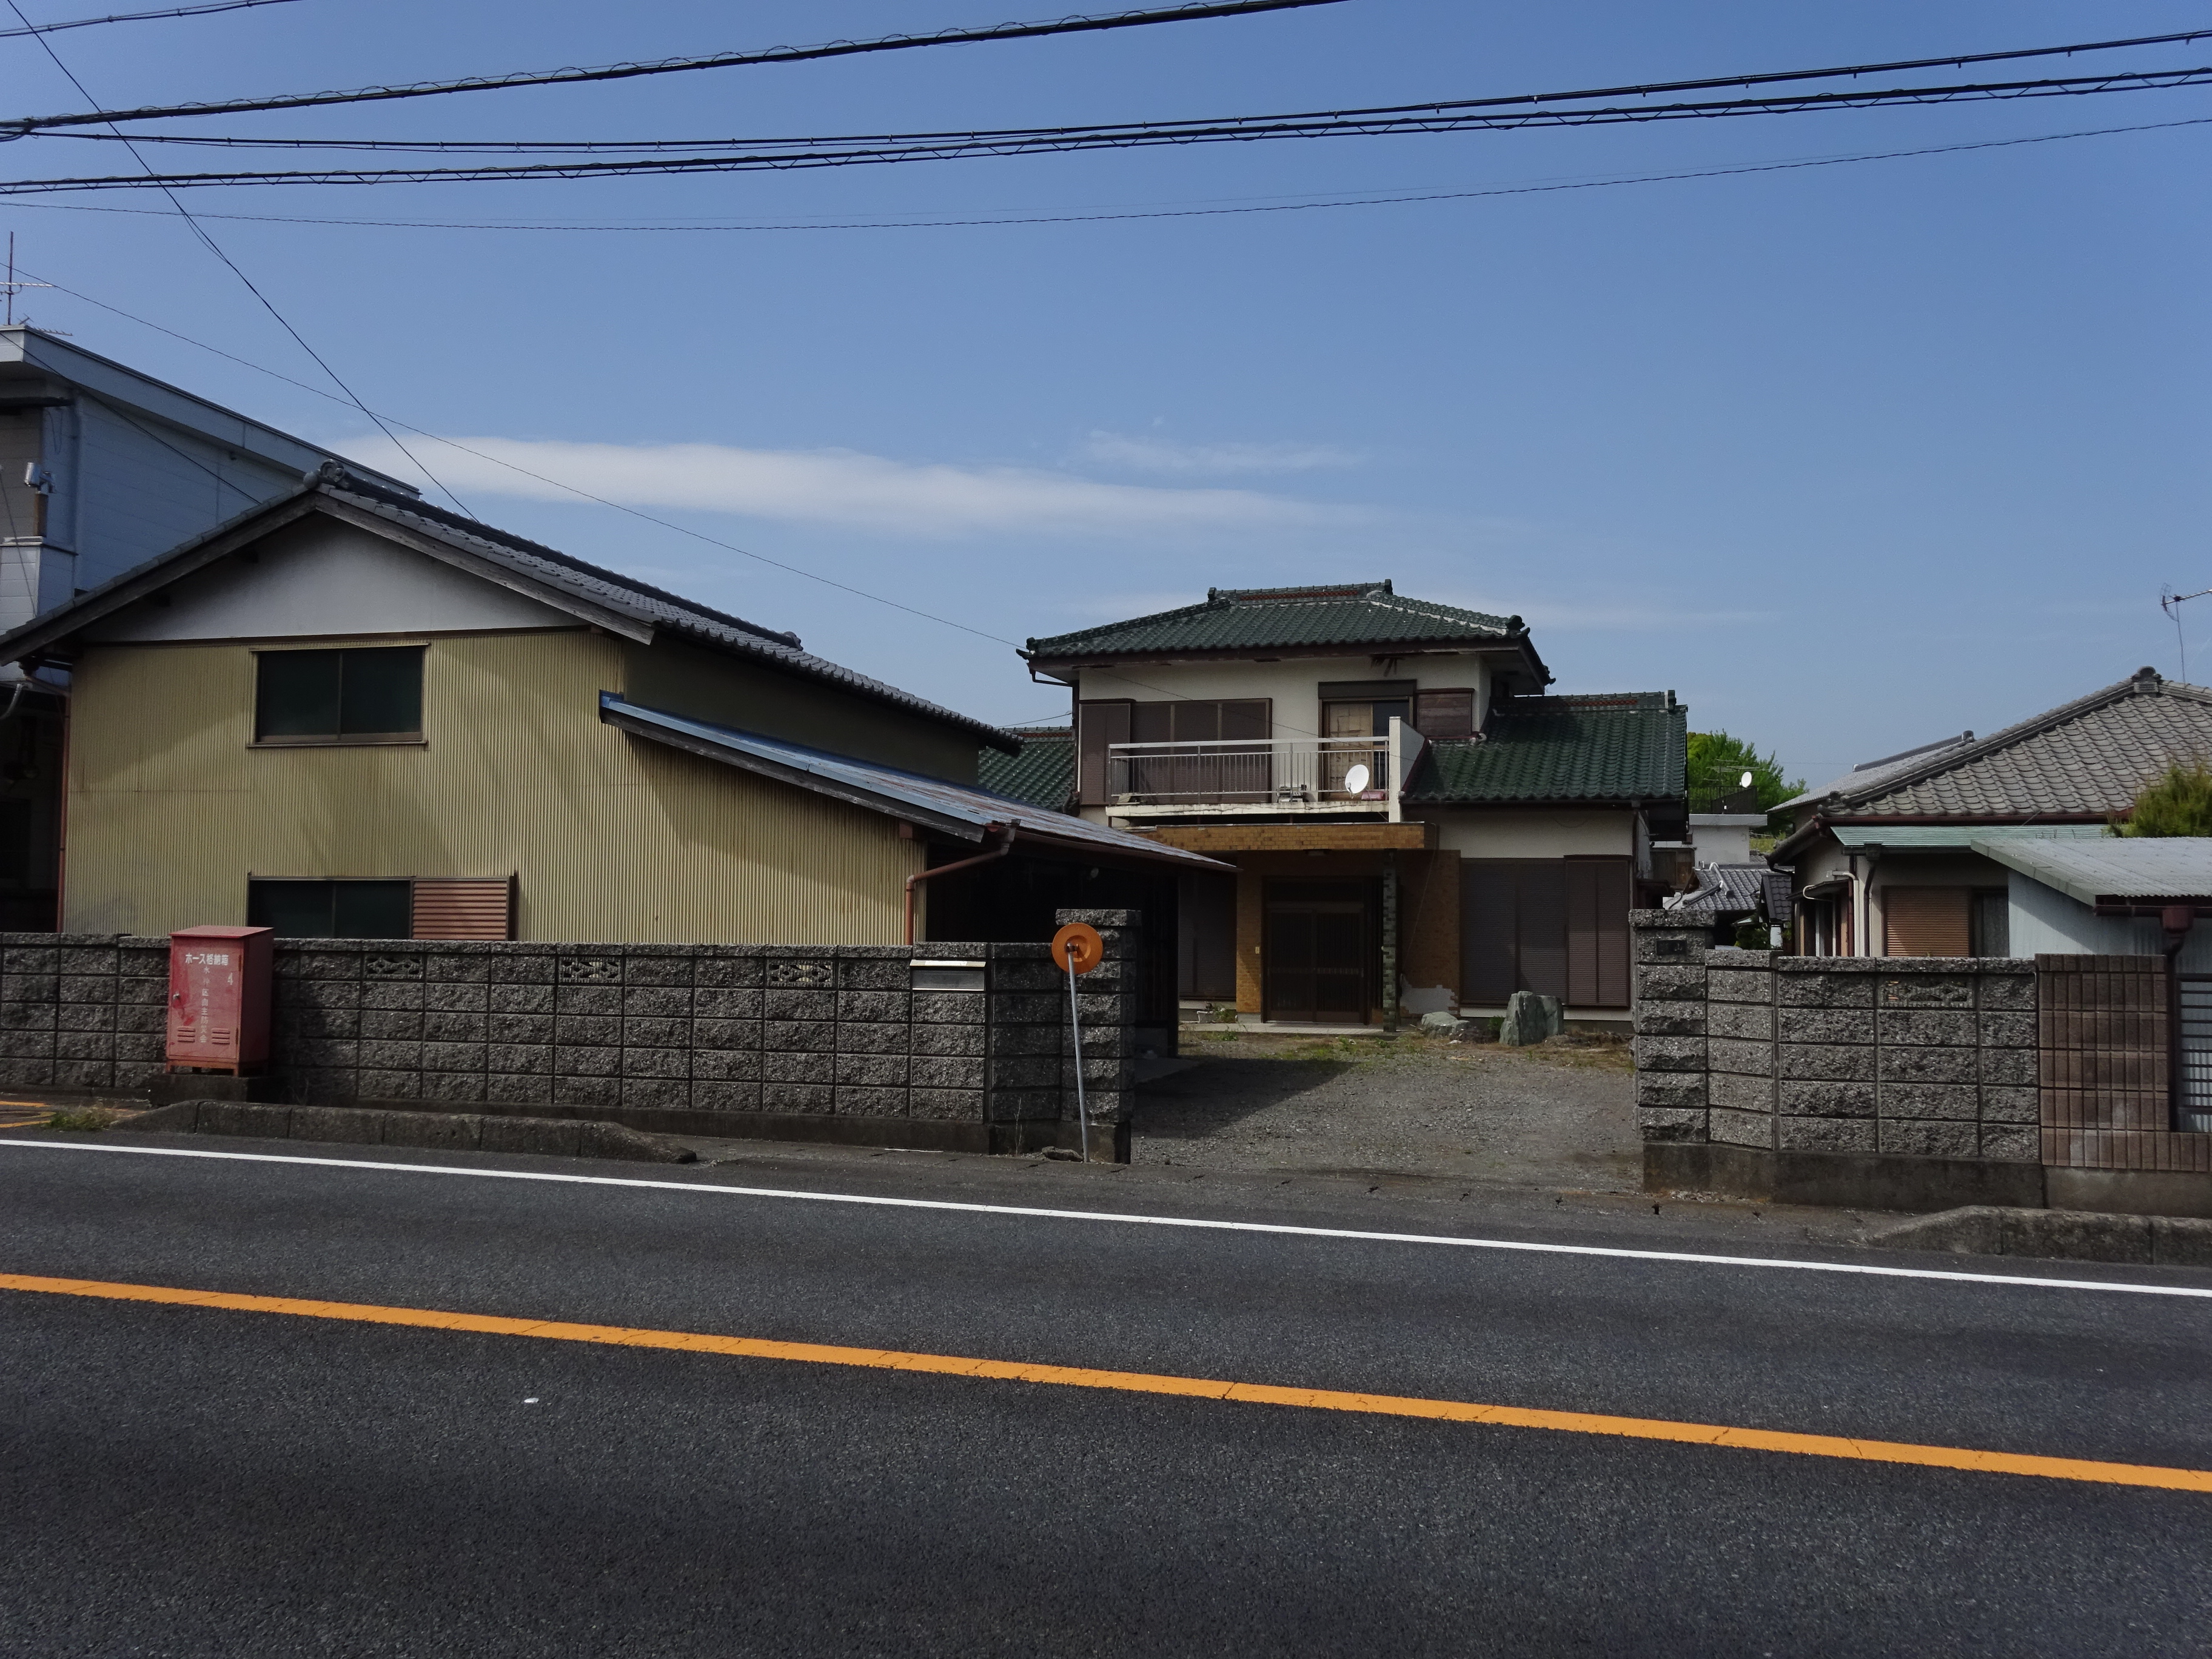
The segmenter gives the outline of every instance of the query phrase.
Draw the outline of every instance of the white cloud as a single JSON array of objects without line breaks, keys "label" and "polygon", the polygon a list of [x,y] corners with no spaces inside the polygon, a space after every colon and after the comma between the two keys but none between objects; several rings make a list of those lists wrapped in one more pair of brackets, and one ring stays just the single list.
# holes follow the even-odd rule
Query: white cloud
[{"label": "white cloud", "polygon": [[1280,473],[1357,465],[1361,458],[1352,452],[1328,445],[1291,442],[1192,444],[1150,436],[1136,436],[1095,429],[1079,451],[1082,458],[1095,464],[1163,473],[1198,474]]},{"label": "white cloud", "polygon": [[[643,446],[474,437],[424,447],[424,456],[441,479],[463,492],[574,501],[554,479],[623,505],[722,512],[768,520],[939,537],[983,533],[1077,536],[1273,531],[1370,522],[1375,515],[1363,509],[1316,504],[1242,489],[1157,487],[1103,483],[1060,471],[1020,467],[913,464],[847,450],[762,450],[707,444]],[[372,441],[356,449],[363,460],[404,477],[415,471],[393,447]]]}]

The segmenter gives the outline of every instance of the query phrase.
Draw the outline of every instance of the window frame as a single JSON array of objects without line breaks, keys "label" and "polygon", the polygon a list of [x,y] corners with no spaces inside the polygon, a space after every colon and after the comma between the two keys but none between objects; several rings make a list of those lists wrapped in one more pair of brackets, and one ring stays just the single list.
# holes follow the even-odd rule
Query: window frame
[{"label": "window frame", "polygon": [[[398,640],[339,645],[308,643],[258,646],[249,649],[254,669],[248,749],[283,750],[368,747],[427,746],[427,654],[428,641]],[[262,731],[262,659],[268,656],[331,652],[341,657],[340,716],[343,720],[343,657],[349,652],[410,650],[418,653],[418,720],[424,722],[411,732],[385,732],[263,735]]]}]

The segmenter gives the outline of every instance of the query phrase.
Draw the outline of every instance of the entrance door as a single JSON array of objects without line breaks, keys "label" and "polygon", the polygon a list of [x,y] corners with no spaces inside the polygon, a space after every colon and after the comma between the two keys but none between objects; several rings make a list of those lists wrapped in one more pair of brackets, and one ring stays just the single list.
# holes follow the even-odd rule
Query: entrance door
[{"label": "entrance door", "polygon": [[1364,1024],[1368,1018],[1369,905],[1366,892],[1357,884],[1271,884],[1267,893],[1263,1016],[1266,1019]]}]

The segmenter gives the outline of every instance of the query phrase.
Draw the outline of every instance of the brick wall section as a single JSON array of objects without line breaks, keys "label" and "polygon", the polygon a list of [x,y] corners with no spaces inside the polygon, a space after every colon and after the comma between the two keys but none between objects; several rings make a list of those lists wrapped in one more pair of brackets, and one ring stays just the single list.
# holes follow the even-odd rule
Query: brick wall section
[{"label": "brick wall section", "polygon": [[1646,1140],[1698,1140],[1778,1151],[1878,1153],[2033,1163],[2039,1160],[2035,972],[2027,961],[1771,957],[1768,953],[1705,947],[1704,933],[1663,912],[1635,912],[1638,1107]]},{"label": "brick wall section", "polygon": [[2056,1167],[2212,1174],[2212,1135],[2171,1132],[2171,986],[2165,961],[2158,957],[2069,955],[2037,957],[2041,1074],[2040,1125],[2043,1163]]},{"label": "brick wall section", "polygon": [[[419,1102],[435,1106],[799,1114],[981,1122],[1073,1119],[1075,1111],[1065,981],[1042,943],[836,947],[283,940],[276,950],[270,1074],[292,1103]],[[129,937],[0,934],[0,1088],[139,1095],[162,1075],[168,941]],[[1069,910],[1059,920],[1090,921],[1108,944],[1105,962],[1079,982],[1087,1100],[1094,1122],[1117,1123],[1130,1111],[1143,947],[1135,912]],[[984,960],[984,992],[915,988],[912,960]]]}]

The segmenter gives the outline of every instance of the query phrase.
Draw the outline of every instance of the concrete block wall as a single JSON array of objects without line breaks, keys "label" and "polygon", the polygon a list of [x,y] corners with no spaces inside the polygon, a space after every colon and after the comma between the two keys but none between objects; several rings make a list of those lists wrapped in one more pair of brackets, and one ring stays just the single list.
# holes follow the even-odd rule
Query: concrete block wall
[{"label": "concrete block wall", "polygon": [[[452,1110],[550,1111],[706,1134],[746,1115],[926,1126],[1043,1125],[1039,1141],[1076,1114],[1066,982],[1043,943],[836,946],[539,944],[299,939],[277,945],[269,1088],[289,1103],[416,1103]],[[162,1079],[168,941],[154,938],[0,934],[0,1088],[143,1096]],[[1095,1124],[1122,1124],[1130,1110],[1143,952],[1136,912],[1069,910],[1060,917],[1097,926],[1108,947],[1104,962],[1079,982],[1086,1103]],[[982,962],[982,989],[937,988],[946,974],[915,962]]]},{"label": "concrete block wall", "polygon": [[1635,912],[1638,1106],[1646,1142],[1699,1142],[1777,1152],[1861,1153],[2031,1164],[2039,1162],[2035,970],[2032,962],[1992,959],[1801,958],[1705,946],[1704,933],[1662,912]]}]

